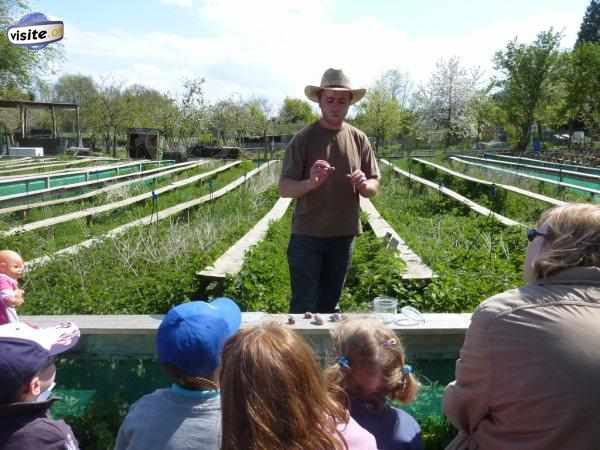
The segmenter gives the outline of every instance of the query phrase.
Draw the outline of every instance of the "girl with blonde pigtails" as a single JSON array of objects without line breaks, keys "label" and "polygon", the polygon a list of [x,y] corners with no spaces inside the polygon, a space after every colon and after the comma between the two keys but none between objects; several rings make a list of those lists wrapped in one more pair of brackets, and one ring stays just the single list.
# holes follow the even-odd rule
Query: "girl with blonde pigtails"
[{"label": "girl with blonde pigtails", "polygon": [[351,416],[364,428],[376,437],[378,450],[422,450],[421,430],[414,418],[402,410],[390,405],[391,400],[406,404],[415,400],[419,386],[412,369],[406,362],[404,349],[398,337],[379,320],[368,318],[344,320],[331,334],[338,357],[335,364],[326,370],[326,378],[342,387]]}]

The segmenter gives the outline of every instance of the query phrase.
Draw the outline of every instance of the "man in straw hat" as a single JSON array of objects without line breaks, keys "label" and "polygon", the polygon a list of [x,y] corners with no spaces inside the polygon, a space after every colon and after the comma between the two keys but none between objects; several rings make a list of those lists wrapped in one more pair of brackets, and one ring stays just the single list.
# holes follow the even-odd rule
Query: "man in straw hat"
[{"label": "man in straw hat", "polygon": [[366,89],[353,89],[349,80],[342,70],[329,68],[323,75],[320,86],[306,86],[305,93],[310,100],[319,104],[322,115],[318,121],[304,128],[296,134],[287,147],[279,184],[280,195],[297,199],[288,251],[292,295],[290,313],[315,312],[326,313],[333,312],[339,300],[351,259],[354,237],[362,231],[359,216],[359,195],[370,197],[376,194],[379,186],[379,170],[374,153],[365,134],[344,121],[350,107],[365,95]]}]

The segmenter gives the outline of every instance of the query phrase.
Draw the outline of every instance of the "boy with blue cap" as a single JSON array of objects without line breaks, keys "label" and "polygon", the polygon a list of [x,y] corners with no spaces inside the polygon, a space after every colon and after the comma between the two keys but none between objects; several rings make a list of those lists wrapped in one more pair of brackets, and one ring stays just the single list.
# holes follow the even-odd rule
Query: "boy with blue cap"
[{"label": "boy with blue cap", "polygon": [[157,349],[159,361],[173,382],[170,388],[159,389],[143,397],[133,404],[118,433],[115,450],[199,450],[219,450],[221,442],[221,409],[217,373],[223,347],[228,338],[237,332],[241,323],[241,312],[236,303],[229,298],[220,298],[211,302],[195,301],[173,307],[163,319],[157,333]]},{"label": "boy with blue cap", "polygon": [[78,450],[78,444],[69,426],[63,420],[53,420],[49,414],[49,409],[57,399],[50,396],[55,385],[56,369],[54,362],[55,357],[76,345],[80,336],[79,328],[70,322],[47,328],[34,328],[23,323],[16,322],[0,326],[0,450]]}]

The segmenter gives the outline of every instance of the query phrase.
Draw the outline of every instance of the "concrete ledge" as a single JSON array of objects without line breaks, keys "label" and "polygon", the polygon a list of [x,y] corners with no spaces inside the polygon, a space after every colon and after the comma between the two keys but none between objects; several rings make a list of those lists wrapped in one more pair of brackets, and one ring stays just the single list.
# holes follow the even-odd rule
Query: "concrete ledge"
[{"label": "concrete ledge", "polygon": [[[121,358],[155,358],[155,333],[163,317],[159,315],[70,315],[68,316],[20,316],[22,320],[41,327],[53,325],[65,321],[72,321],[78,324],[82,333],[82,338],[75,352],[77,357],[96,359]],[[457,357],[470,321],[471,314],[424,314],[425,322],[411,326],[390,325],[401,338],[411,359],[453,359]],[[310,319],[304,319],[302,315],[294,315],[296,323],[290,326],[304,337],[313,348],[319,359],[326,361],[334,357],[329,331],[337,325],[328,321],[328,316],[323,316],[325,323],[321,325],[314,325]],[[288,315],[283,314],[244,313],[242,326],[270,320],[286,323]],[[345,314],[349,317],[363,317],[369,314]]]}]

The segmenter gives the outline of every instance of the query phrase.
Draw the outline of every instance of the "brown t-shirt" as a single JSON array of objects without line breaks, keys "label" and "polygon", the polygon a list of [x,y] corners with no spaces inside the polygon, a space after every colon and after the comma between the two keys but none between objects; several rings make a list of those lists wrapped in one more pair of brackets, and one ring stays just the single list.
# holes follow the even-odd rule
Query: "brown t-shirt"
[{"label": "brown t-shirt", "polygon": [[325,160],[335,167],[335,172],[318,188],[297,199],[293,218],[292,233],[317,237],[334,237],[353,236],[362,232],[359,217],[359,192],[354,190],[347,175],[358,169],[362,170],[368,178],[379,178],[380,174],[376,159],[367,137],[363,132],[345,122],[340,130],[332,130],[322,127],[317,121],[298,132],[287,146],[282,170],[281,177],[301,181],[309,178],[311,166],[318,160]]}]

